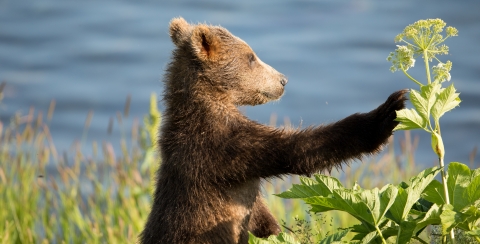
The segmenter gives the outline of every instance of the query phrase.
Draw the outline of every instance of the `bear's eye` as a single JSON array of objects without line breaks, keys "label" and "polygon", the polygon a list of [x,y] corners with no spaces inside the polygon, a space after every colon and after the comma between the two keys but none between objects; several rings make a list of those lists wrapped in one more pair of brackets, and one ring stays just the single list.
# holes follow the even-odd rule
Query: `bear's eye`
[{"label": "bear's eye", "polygon": [[249,64],[252,68],[255,63],[256,59],[256,58],[254,54],[252,53],[251,52],[248,56]]}]

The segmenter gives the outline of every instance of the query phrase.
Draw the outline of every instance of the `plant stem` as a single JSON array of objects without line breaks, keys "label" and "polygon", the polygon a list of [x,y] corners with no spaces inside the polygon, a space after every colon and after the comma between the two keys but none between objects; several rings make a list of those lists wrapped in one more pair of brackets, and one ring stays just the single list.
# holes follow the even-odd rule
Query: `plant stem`
[{"label": "plant stem", "polygon": [[[443,188],[444,188],[445,202],[446,204],[450,204],[448,188],[447,183],[446,174],[444,164],[444,157],[439,157],[439,163],[442,168],[441,172]],[[452,243],[455,244],[455,240],[454,229],[452,228],[450,232],[450,235]]]},{"label": "plant stem", "polygon": [[408,74],[405,70],[401,64],[401,69],[406,76],[414,82],[421,87],[424,85],[418,81]]},{"label": "plant stem", "polygon": [[[444,156],[440,156],[442,157],[439,157],[439,162],[441,169],[442,182],[444,190],[445,199],[445,203],[448,204],[450,204],[448,188],[446,174],[444,162]],[[450,232],[450,235],[452,243],[455,244],[455,240],[454,229],[453,227]],[[439,122],[436,122],[436,126],[438,134],[438,135],[441,139],[441,133],[440,126]]]},{"label": "plant stem", "polygon": [[387,244],[386,241],[383,236],[381,231],[380,230],[376,224],[375,227],[381,239],[383,244]]},{"label": "plant stem", "polygon": [[427,78],[428,84],[431,84],[431,80],[429,68],[429,63],[427,55],[427,51],[428,50],[424,49],[423,54],[425,65]]}]

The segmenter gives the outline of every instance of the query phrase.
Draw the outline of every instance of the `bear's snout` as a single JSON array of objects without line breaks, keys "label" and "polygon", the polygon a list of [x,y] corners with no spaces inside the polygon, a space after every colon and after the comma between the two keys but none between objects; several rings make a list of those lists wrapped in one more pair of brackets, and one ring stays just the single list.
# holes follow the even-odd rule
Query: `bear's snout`
[{"label": "bear's snout", "polygon": [[284,75],[280,80],[281,85],[284,86],[288,83],[288,80]]}]

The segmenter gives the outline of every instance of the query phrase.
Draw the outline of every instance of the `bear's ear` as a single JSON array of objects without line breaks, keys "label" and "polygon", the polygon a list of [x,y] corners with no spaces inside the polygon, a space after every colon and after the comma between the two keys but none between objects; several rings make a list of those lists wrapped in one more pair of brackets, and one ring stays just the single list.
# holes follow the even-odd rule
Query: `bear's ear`
[{"label": "bear's ear", "polygon": [[187,38],[189,34],[190,29],[190,25],[181,17],[177,18],[175,18],[171,20],[169,29],[169,33],[171,38],[173,42],[176,46],[180,46]]},{"label": "bear's ear", "polygon": [[208,26],[204,25],[197,25],[193,31],[191,38],[191,44],[197,57],[203,61],[211,60],[209,61],[215,61],[219,55],[217,54],[220,50],[220,38],[213,33]]}]

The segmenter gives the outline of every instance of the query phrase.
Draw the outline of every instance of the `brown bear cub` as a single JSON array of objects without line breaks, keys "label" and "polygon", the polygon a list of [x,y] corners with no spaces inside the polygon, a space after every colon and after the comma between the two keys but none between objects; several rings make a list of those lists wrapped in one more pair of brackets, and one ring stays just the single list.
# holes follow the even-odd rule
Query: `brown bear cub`
[{"label": "brown bear cub", "polygon": [[397,124],[395,111],[404,108],[405,99],[403,91],[392,93],[385,103],[368,113],[357,113],[335,123],[301,130],[272,128],[250,120],[239,111],[237,106],[262,104],[281,98],[287,81],[286,77],[260,60],[252,49],[242,40],[221,27],[202,24],[191,25],[181,18],[174,18],[170,24],[170,35],[175,47],[172,60],[166,69],[164,99],[165,105],[159,143],[162,161],[157,177],[152,209],[145,227],[140,237],[140,243],[195,243],[248,243],[248,231],[261,238],[281,232],[279,226],[264,203],[260,191],[261,179],[289,174],[307,175],[323,170],[341,166],[342,162],[360,158],[364,155],[378,152],[392,134],[392,130]]}]

